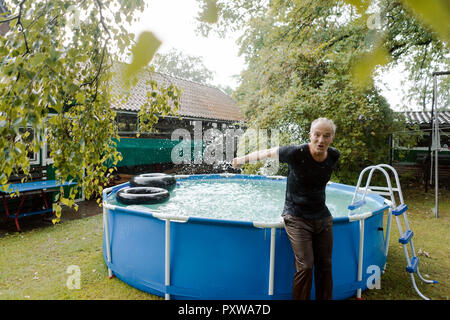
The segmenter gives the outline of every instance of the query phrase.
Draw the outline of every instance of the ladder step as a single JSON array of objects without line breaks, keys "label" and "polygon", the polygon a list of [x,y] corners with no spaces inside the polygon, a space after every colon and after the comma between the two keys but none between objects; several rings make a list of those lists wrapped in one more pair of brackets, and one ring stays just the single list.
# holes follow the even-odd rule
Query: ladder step
[{"label": "ladder step", "polygon": [[408,266],[406,267],[406,271],[410,273],[414,273],[418,270],[417,269],[419,261],[419,258],[415,256],[413,256],[410,262],[410,266]]},{"label": "ladder step", "polygon": [[403,214],[408,208],[406,204],[402,204],[400,205],[392,211],[392,215],[393,214],[396,216]]},{"label": "ladder step", "polygon": [[403,244],[405,244],[409,243],[411,239],[413,236],[413,232],[411,230],[407,230],[403,235],[403,236],[399,238],[399,242]]},{"label": "ladder step", "polygon": [[366,203],[365,200],[359,200],[361,201],[353,202],[355,203],[349,205],[348,208],[350,210],[354,210],[362,206]]}]

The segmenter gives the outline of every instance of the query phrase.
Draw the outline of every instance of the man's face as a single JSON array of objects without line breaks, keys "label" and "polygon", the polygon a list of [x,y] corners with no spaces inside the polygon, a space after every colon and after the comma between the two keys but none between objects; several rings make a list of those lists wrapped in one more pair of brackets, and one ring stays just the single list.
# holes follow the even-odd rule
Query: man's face
[{"label": "man's face", "polygon": [[328,148],[333,141],[333,131],[330,125],[323,122],[319,122],[311,129],[310,136],[310,145],[312,148],[313,153],[320,154],[325,153]]}]

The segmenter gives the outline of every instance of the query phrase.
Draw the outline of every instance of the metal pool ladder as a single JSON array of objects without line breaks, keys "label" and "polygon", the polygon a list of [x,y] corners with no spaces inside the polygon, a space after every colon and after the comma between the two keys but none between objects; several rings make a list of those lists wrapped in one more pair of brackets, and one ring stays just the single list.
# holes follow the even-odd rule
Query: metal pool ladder
[{"label": "metal pool ladder", "polygon": [[[403,247],[407,265],[406,270],[410,275],[413,286],[418,295],[425,300],[430,300],[421,293],[416,284],[414,274],[417,274],[420,279],[426,283],[438,283],[437,281],[424,279],[419,271],[419,259],[415,252],[413,241],[413,232],[409,225],[406,212],[408,208],[404,201],[398,175],[396,171],[392,166],[385,164],[380,164],[367,167],[361,171],[352,201],[352,204],[348,206],[348,210],[352,211],[361,207],[365,204],[365,197],[368,192],[378,194],[384,196],[389,196],[390,200],[385,201],[390,205],[388,216],[386,233],[385,254],[386,258],[388,251],[391,220],[392,214],[396,217],[399,232],[400,236],[399,241]],[[370,181],[375,170],[381,171],[385,176],[388,187],[370,186]],[[361,200],[355,201],[361,185],[364,175],[369,170],[369,173],[364,190]],[[362,281],[362,246],[360,243],[360,261],[358,271],[358,281]],[[395,178],[396,188],[392,187],[390,176],[385,169],[391,170]],[[397,192],[400,203],[397,207],[394,192]],[[403,216],[403,223],[406,228],[404,233],[400,216]],[[361,298],[361,289],[358,289],[357,298]],[[363,227],[364,220],[359,220]],[[411,258],[409,253],[408,246],[411,253]],[[363,232],[363,228],[359,229]],[[384,269],[387,268],[385,264]]]}]

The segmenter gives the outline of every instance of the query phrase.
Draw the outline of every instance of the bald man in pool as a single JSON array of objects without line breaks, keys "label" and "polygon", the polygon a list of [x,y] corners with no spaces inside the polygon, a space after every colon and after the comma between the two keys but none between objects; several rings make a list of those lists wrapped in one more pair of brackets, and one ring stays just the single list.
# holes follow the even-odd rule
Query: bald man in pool
[{"label": "bald man in pool", "polygon": [[233,159],[233,167],[237,168],[245,163],[271,158],[288,164],[287,184],[284,208],[282,214],[286,231],[292,246],[295,258],[295,265],[296,271],[293,282],[293,299],[304,300],[309,300],[311,291],[314,269],[315,297],[318,301],[332,299],[332,290],[333,286],[331,262],[332,248],[332,216],[325,203],[325,189],[333,171],[337,166],[340,154],[338,150],[330,146],[335,136],[336,127],[332,120],[325,118],[318,118],[312,122],[309,135],[311,142],[300,145],[283,146],[254,152],[244,156]]}]

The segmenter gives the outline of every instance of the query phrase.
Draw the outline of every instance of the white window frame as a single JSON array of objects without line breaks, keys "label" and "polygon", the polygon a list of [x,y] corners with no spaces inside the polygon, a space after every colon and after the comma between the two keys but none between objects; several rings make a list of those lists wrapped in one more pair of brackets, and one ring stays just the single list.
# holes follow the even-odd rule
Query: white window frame
[{"label": "white window frame", "polygon": [[[33,153],[33,157],[27,157],[31,160],[29,160],[30,165],[38,165],[41,163],[40,159],[41,154],[41,150],[37,151],[39,152],[30,151]],[[36,139],[40,144],[40,136],[37,134],[32,126],[27,125],[25,128],[23,127],[20,128],[28,130],[29,129],[31,131],[30,134],[34,135],[34,139]]]},{"label": "white window frame", "polygon": [[47,128],[45,128],[44,131],[44,141],[42,151],[42,164],[45,166],[53,164],[53,159],[49,157],[47,157],[48,151],[48,143],[46,138],[47,136]]}]

